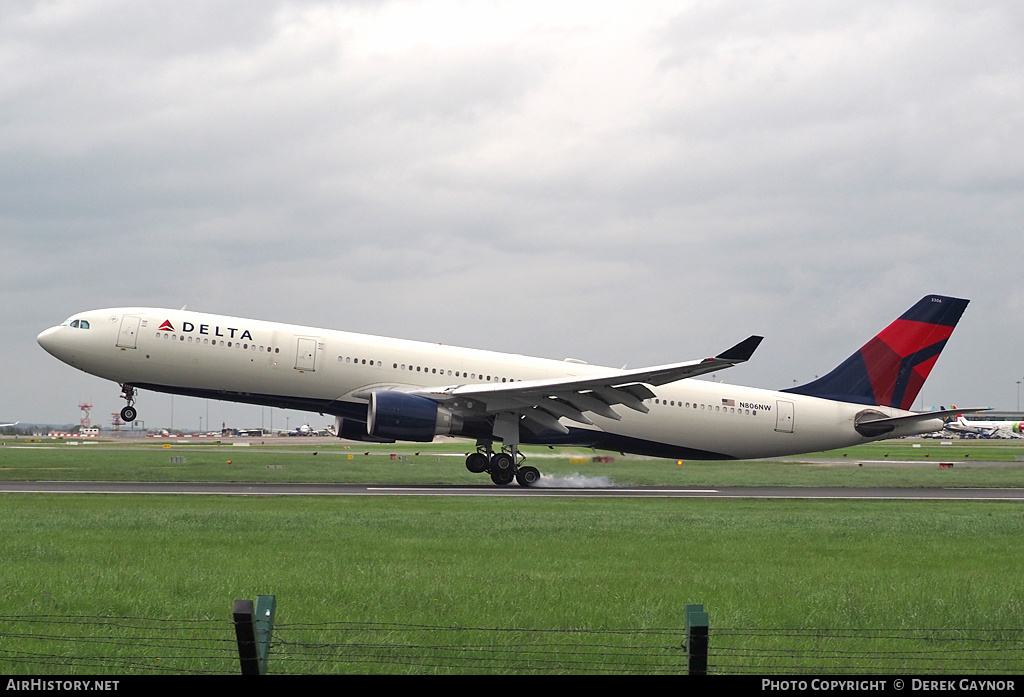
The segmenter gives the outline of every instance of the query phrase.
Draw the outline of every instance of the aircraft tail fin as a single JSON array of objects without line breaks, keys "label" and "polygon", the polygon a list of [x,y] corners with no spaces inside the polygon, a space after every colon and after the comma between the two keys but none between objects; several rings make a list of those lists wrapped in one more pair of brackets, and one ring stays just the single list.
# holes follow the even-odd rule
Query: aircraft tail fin
[{"label": "aircraft tail fin", "polygon": [[827,375],[801,386],[782,390],[786,392],[841,401],[909,410],[967,305],[968,300],[930,294],[923,298]]}]

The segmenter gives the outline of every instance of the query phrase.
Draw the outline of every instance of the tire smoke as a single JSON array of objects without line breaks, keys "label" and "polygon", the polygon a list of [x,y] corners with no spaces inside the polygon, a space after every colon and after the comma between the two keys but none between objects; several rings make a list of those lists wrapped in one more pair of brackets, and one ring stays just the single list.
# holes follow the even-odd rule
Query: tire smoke
[{"label": "tire smoke", "polygon": [[540,479],[533,486],[539,488],[608,488],[614,485],[608,476],[586,476],[575,473],[567,476],[559,476],[542,474]]}]

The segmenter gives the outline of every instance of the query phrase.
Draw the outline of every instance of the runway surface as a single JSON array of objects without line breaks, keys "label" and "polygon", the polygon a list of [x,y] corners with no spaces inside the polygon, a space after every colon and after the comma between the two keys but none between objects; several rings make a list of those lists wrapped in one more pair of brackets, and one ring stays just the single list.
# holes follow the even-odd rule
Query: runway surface
[{"label": "runway surface", "polygon": [[818,500],[844,499],[877,500],[981,500],[1024,501],[1024,488],[853,488],[831,487],[716,487],[712,488],[646,487],[565,488],[547,487],[525,488],[514,485],[506,487],[481,485],[467,486],[420,486],[278,483],[232,483],[204,482],[190,483],[156,482],[12,482],[0,482],[0,493],[101,494],[223,495],[246,496],[447,496],[470,497],[560,497],[635,498],[799,499]]}]

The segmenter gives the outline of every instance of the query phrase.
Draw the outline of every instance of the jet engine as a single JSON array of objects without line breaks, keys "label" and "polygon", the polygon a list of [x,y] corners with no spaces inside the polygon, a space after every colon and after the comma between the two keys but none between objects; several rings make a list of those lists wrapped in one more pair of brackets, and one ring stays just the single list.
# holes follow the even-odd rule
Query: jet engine
[{"label": "jet engine", "polygon": [[366,422],[350,418],[336,417],[336,432],[338,437],[343,439],[377,443],[395,443],[394,439],[376,438],[368,434]]},{"label": "jet engine", "polygon": [[376,438],[418,442],[429,442],[437,435],[445,435],[460,431],[462,424],[462,418],[428,398],[395,391],[380,391],[371,393],[367,421],[367,431],[370,436]]}]

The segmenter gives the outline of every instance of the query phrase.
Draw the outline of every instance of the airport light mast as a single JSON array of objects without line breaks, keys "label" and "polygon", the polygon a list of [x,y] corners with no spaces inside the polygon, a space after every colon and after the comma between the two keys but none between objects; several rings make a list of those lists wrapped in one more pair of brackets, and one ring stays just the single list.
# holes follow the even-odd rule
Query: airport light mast
[{"label": "airport light mast", "polygon": [[90,411],[93,406],[94,405],[83,402],[78,405],[83,414],[82,418],[80,420],[80,429],[91,428]]}]

